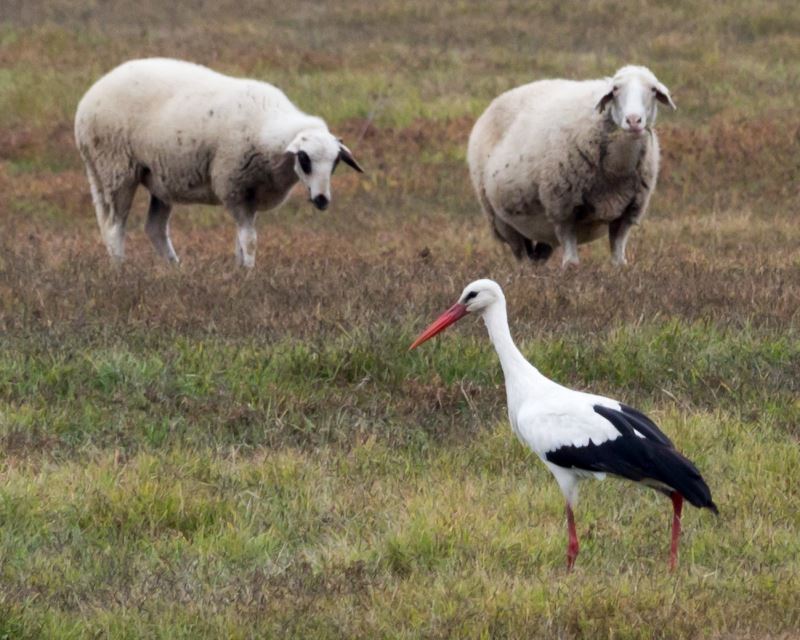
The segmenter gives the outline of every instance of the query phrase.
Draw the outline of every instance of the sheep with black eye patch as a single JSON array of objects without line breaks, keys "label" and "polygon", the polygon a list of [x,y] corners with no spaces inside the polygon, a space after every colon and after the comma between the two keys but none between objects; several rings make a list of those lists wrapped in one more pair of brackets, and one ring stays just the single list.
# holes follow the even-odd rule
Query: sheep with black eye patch
[{"label": "sheep with black eye patch", "polygon": [[323,119],[303,113],[278,88],[263,82],[226,76],[196,64],[171,59],[155,58],[127,61],[98,80],[80,100],[75,119],[75,139],[86,169],[100,230],[111,257],[118,260],[124,259],[125,226],[135,191],[141,183],[152,195],[145,229],[158,254],[171,261],[178,261],[169,236],[169,219],[173,203],[223,204],[237,223],[236,250],[237,264],[254,267],[256,242],[255,218],[257,211],[275,208],[282,203],[299,180],[316,208],[325,209],[331,201],[330,178],[340,160],[361,173],[362,169],[348,148],[330,132]]},{"label": "sheep with black eye patch", "polygon": [[579,81],[556,79],[539,81],[510,90],[496,98],[477,121],[469,138],[468,157],[471,178],[478,198],[496,236],[509,245],[518,260],[527,254],[531,260],[547,260],[555,246],[563,246],[562,266],[578,263],[577,245],[608,234],[614,264],[626,265],[625,247],[632,226],[642,221],[656,184],[660,155],[658,139],[654,127],[658,103],[676,108],[668,90],[649,69],[639,66],[626,66],[618,70],[613,78]]}]

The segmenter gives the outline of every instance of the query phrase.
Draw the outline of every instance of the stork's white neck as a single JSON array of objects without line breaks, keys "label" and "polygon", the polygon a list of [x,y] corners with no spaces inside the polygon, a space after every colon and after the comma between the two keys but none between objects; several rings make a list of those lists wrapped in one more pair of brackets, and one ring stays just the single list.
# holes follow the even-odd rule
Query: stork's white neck
[{"label": "stork's white neck", "polygon": [[505,300],[501,299],[488,306],[484,312],[483,316],[490,338],[497,353],[507,382],[514,380],[520,377],[530,377],[532,373],[538,376],[542,376],[525,358],[514,343],[509,328]]}]

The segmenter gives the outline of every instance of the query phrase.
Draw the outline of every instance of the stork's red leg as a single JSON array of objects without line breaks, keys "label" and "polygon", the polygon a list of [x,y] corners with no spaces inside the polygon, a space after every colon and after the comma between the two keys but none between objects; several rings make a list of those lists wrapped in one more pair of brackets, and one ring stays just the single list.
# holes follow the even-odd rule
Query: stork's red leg
[{"label": "stork's red leg", "polygon": [[683,501],[683,496],[675,490],[671,494],[674,514],[673,519],[670,558],[670,569],[674,570],[677,564],[679,540],[681,532],[681,517]]},{"label": "stork's red leg", "polygon": [[568,527],[568,535],[569,539],[567,553],[567,568],[569,572],[573,569],[574,563],[579,551],[579,543],[575,526],[574,514],[569,503],[567,503],[566,508]]}]

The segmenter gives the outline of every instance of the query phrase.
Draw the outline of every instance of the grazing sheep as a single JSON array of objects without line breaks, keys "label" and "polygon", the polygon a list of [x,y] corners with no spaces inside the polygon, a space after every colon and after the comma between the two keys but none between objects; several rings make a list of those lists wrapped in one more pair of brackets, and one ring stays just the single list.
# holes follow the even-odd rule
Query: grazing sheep
[{"label": "grazing sheep", "polygon": [[653,127],[657,112],[656,101],[675,108],[667,88],[644,66],[624,66],[611,78],[585,81],[543,80],[513,89],[497,97],[474,125],[469,141],[468,160],[474,189],[498,239],[508,243],[518,260],[526,253],[533,260],[547,260],[554,245],[564,246],[562,265],[578,264],[577,244],[594,240],[608,230],[614,264],[626,264],[625,247],[631,227],[643,218],[656,183],[659,164],[659,143]]},{"label": "grazing sheep", "polygon": [[256,242],[255,212],[280,206],[299,179],[308,190],[311,202],[322,211],[330,201],[330,177],[340,159],[361,173],[361,167],[342,143],[330,133],[323,119],[300,112],[278,88],[263,82],[229,77],[192,63],[160,58],[125,62],[97,81],[83,97],[76,112],[75,131],[77,145],[86,168],[98,221],[109,254],[120,261],[124,256],[125,224],[137,186],[142,183],[152,195],[145,230],[158,253],[173,262],[178,260],[169,237],[168,221],[173,203],[223,204],[237,223],[236,254],[238,265],[254,266]]}]

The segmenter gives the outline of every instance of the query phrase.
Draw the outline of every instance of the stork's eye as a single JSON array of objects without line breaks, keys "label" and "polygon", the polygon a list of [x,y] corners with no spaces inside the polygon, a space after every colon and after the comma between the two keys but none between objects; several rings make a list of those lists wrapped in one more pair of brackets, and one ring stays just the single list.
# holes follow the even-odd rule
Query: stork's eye
[{"label": "stork's eye", "polygon": [[311,162],[309,157],[306,152],[300,151],[297,155],[300,166],[303,171],[307,174],[311,174]]},{"label": "stork's eye", "polygon": [[468,293],[465,298],[465,302],[470,300],[476,297],[479,294],[475,291],[472,291]]}]

